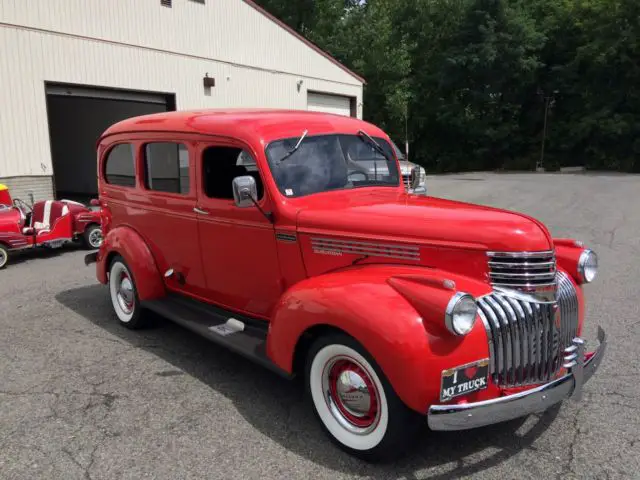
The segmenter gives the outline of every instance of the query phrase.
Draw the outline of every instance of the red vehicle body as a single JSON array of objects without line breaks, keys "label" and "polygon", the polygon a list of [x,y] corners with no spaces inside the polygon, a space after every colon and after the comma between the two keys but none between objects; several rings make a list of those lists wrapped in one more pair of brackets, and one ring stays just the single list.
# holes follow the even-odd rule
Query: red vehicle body
[{"label": "red vehicle body", "polygon": [[4,197],[0,204],[0,268],[4,268],[8,264],[11,253],[39,247],[46,248],[58,248],[69,242],[82,240],[87,247],[97,249],[100,245],[102,237],[100,212],[89,208],[79,203],[66,200],[56,201],[52,200],[36,202],[32,207],[19,199],[11,199],[8,189],[4,189]]},{"label": "red vehicle body", "polygon": [[[599,330],[600,349],[586,354],[580,337],[585,311],[582,284],[594,279],[597,257],[574,239],[554,239],[542,223],[519,213],[407,193],[402,185],[388,137],[381,129],[357,119],[309,112],[235,110],[163,113],[126,120],[109,128],[99,140],[99,189],[105,239],[98,253],[88,256],[87,263],[97,261],[98,281],[109,285],[114,308],[121,322],[130,328],[140,326],[146,307],[287,376],[304,375],[318,417],[326,431],[343,449],[367,458],[394,455],[411,436],[416,416],[424,415],[433,430],[459,430],[485,425],[540,411],[570,396],[579,397],[582,386],[598,366],[606,344],[603,330]],[[155,144],[180,144],[183,174],[190,186],[157,191],[149,187]],[[373,179],[348,165],[359,162],[349,152],[362,141],[388,161],[384,179]],[[125,148],[132,152],[125,186],[109,164]],[[345,155],[318,184],[322,171],[310,166],[332,161]],[[241,153],[232,168],[223,163],[228,149]],[[331,150],[335,140],[342,150]]]}]

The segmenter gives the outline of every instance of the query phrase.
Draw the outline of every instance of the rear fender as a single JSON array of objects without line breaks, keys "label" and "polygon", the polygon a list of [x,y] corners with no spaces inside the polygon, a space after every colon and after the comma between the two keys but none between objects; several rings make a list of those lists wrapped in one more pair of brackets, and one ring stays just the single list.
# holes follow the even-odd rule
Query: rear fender
[{"label": "rear fender", "polygon": [[58,218],[52,226],[49,232],[41,233],[37,234],[36,239],[36,244],[41,244],[58,240],[71,240],[73,237],[73,218],[69,213]]},{"label": "rear fender", "polygon": [[141,236],[132,228],[125,226],[120,226],[109,231],[100,248],[97,263],[97,278],[103,284],[107,283],[107,273],[112,259],[117,255],[122,256],[130,269],[135,282],[139,299],[143,301],[155,299],[163,297],[166,293],[163,281],[150,250]]},{"label": "rear fender", "polygon": [[83,234],[86,230],[88,226],[92,225],[96,225],[100,226],[101,224],[100,211],[87,211],[89,210],[78,213],[74,218],[75,227],[74,229],[76,234]]},{"label": "rear fender", "polygon": [[[416,279],[422,279],[422,283],[416,284],[424,298],[442,297],[443,291],[442,280],[450,279],[459,286],[446,290],[444,294],[449,300],[457,288],[476,294],[490,290],[488,286],[471,280],[460,281],[462,277],[438,271],[415,268],[369,266],[327,274],[304,280],[286,292],[277,306],[270,325],[267,346],[267,354],[280,368],[294,374],[297,347],[304,342],[304,334],[319,326],[341,330],[357,340],[374,358],[402,400],[412,409],[424,413],[431,404],[438,403],[442,370],[487,358],[489,354],[485,330],[479,318],[471,333],[463,337],[454,336],[445,329],[432,328],[428,325],[444,324],[444,310],[436,312],[407,297],[406,291],[401,294],[393,284],[395,278],[401,278],[400,283],[415,284]],[[441,282],[430,285],[425,279],[432,280],[439,277]]]}]

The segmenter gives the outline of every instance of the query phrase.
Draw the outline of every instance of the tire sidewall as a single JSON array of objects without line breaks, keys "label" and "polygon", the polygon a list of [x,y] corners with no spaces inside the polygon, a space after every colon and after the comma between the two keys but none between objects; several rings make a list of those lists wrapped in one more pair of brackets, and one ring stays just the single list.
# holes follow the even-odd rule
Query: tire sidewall
[{"label": "tire sidewall", "polygon": [[0,269],[3,269],[8,264],[9,260],[9,251],[4,245],[0,245]]},{"label": "tire sidewall", "polygon": [[[365,452],[371,451],[380,445],[384,438],[388,428],[389,416],[388,404],[384,386],[376,370],[367,358],[352,346],[341,343],[330,343],[317,349],[310,364],[307,379],[307,384],[316,413],[326,430],[338,443],[351,450]],[[350,358],[364,369],[376,388],[380,411],[380,416],[375,428],[368,434],[359,434],[348,431],[336,420],[330,409],[325,397],[322,384],[323,372],[330,360],[339,356],[345,356]]]},{"label": "tire sidewall", "polygon": [[[118,256],[111,261],[109,272],[109,289],[112,305],[115,313],[121,323],[127,326],[134,325],[139,315],[140,306],[135,281],[128,266],[122,257]],[[124,272],[125,272],[133,284],[134,302],[131,313],[126,313],[120,306],[117,299],[118,280],[116,279]]]}]

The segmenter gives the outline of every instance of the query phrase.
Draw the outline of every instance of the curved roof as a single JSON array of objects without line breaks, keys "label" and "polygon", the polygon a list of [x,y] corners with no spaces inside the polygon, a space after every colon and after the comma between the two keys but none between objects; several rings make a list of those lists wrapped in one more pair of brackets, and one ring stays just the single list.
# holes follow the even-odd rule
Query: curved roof
[{"label": "curved roof", "polygon": [[225,136],[239,138],[250,142],[258,140],[265,143],[277,139],[300,136],[307,129],[308,134],[355,133],[359,130],[364,130],[370,135],[388,139],[387,135],[380,129],[374,125],[356,118],[332,114],[299,110],[257,109],[222,109],[218,110],[203,110],[168,112],[135,117],[118,122],[105,131],[100,140],[108,136],[124,133],[147,132],[178,132]]}]

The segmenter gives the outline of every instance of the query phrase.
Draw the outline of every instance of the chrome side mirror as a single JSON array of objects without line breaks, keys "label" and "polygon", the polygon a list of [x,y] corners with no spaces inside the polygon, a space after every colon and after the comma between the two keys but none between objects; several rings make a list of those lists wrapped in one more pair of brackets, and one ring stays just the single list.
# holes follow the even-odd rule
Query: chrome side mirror
[{"label": "chrome side mirror", "polygon": [[232,184],[233,194],[236,207],[244,208],[254,206],[254,201],[257,197],[257,187],[255,179],[251,176],[241,176],[233,179]]},{"label": "chrome side mirror", "polygon": [[414,166],[411,171],[410,180],[410,189],[413,190],[417,189],[420,185],[421,180],[420,175],[420,167],[418,166]]}]

